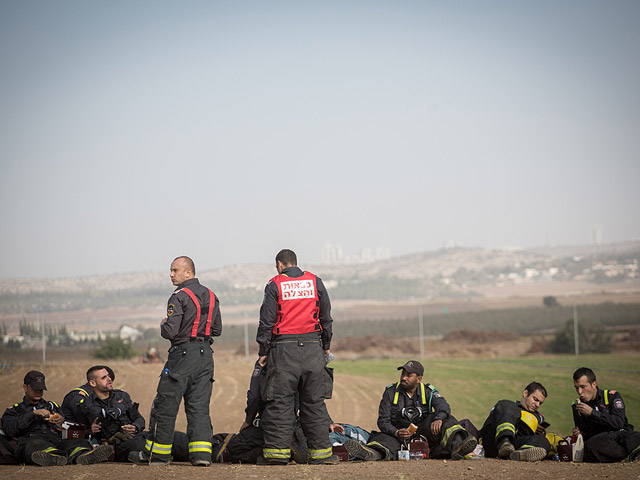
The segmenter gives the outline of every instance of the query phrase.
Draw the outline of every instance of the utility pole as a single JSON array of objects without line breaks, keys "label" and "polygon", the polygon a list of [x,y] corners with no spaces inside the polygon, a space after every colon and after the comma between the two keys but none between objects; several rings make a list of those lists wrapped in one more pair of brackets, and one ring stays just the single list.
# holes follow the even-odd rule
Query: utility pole
[{"label": "utility pole", "polygon": [[420,349],[420,358],[423,359],[424,357],[424,342],[423,321],[423,308],[421,304],[419,307],[419,327]]},{"label": "utility pole", "polygon": [[577,306],[574,302],[573,309],[573,314],[574,332],[574,336],[575,352],[576,358],[579,354],[579,346],[578,325]]},{"label": "utility pole", "polygon": [[[45,331],[44,312],[42,312],[41,320],[42,320],[41,324],[42,340],[42,364],[44,365],[46,362],[46,335]],[[38,323],[40,323],[40,307],[38,307],[37,313],[38,319]]]},{"label": "utility pole", "polygon": [[244,323],[244,331],[245,351],[245,358],[248,359],[249,357],[249,350],[248,329],[248,323],[246,310],[243,309]]}]

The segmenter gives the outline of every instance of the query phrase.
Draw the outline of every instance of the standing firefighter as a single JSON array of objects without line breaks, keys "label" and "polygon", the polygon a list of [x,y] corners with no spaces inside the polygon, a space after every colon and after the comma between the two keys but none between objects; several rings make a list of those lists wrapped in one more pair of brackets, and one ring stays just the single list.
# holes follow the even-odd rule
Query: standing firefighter
[{"label": "standing firefighter", "polygon": [[150,434],[143,451],[130,453],[129,460],[138,463],[169,464],[176,417],[181,401],[184,396],[189,444],[189,460],[195,466],[207,466],[211,463],[212,431],[209,410],[214,368],[211,344],[212,337],[221,335],[222,325],[218,299],[211,290],[200,284],[195,275],[195,265],[189,257],[180,256],[171,263],[170,278],[177,288],[168,301],[167,316],[161,323],[161,335],[171,341],[168,358],[161,375],[150,416]]},{"label": "standing firefighter", "polygon": [[265,463],[280,465],[287,464],[291,454],[290,448],[296,420],[294,403],[295,393],[299,392],[300,408],[300,421],[308,443],[310,464],[337,464],[340,460],[333,454],[329,437],[330,421],[324,401],[332,396],[332,369],[326,367],[325,357],[329,357],[332,332],[331,306],[329,296],[320,278],[297,267],[297,258],[293,251],[285,249],[276,255],[276,268],[279,274],[272,278],[265,288],[257,336],[259,346],[259,361],[262,366],[268,365],[265,378],[261,385],[262,395],[266,404],[262,420],[264,439],[263,457]]}]

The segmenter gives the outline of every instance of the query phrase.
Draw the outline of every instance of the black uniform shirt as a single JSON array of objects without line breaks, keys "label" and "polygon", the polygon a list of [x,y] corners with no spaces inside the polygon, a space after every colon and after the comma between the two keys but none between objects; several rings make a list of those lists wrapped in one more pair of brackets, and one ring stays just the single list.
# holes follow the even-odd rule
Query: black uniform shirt
[{"label": "black uniform shirt", "polygon": [[[451,409],[444,397],[442,397],[436,389],[429,384],[424,384],[425,398],[422,398],[421,388],[419,383],[412,397],[410,397],[405,390],[399,383],[395,383],[386,387],[379,405],[379,411],[377,425],[381,432],[393,436],[398,429],[406,428],[412,423],[401,414],[404,408],[412,406],[420,408],[422,415],[420,419],[413,422],[421,422],[429,413],[433,412],[436,420],[446,420],[451,413]],[[395,401],[396,397],[397,392],[397,402]]]},{"label": "black uniform shirt", "polygon": [[107,439],[116,433],[120,431],[123,425],[132,425],[136,427],[136,433],[142,432],[145,427],[145,419],[138,411],[138,405],[134,404],[130,396],[126,391],[114,388],[106,399],[101,399],[94,393],[80,405],[84,414],[89,420],[91,424],[96,418],[98,423],[102,423],[102,429],[100,433],[96,435],[98,439]]},{"label": "black uniform shirt", "polygon": [[[200,340],[204,340],[204,335],[210,294],[208,289],[199,283],[198,278],[191,278],[180,284],[168,301],[167,314],[167,321],[161,325],[161,336],[171,341],[171,345],[179,345],[188,342],[191,337],[191,331],[197,315],[196,305],[186,292],[180,290],[186,287],[194,293],[200,304],[201,312],[197,335]],[[222,331],[222,324],[218,298],[214,293],[215,303],[211,324],[210,336],[220,336]]]},{"label": "black uniform shirt", "polygon": [[263,367],[256,360],[250,382],[250,387],[247,393],[247,402],[245,410],[245,422],[251,425],[258,414],[261,414],[264,407],[264,402],[262,402],[260,391],[261,375]]},{"label": "black uniform shirt", "polygon": [[17,403],[6,410],[2,417],[2,427],[6,435],[13,438],[35,436],[42,437],[48,439],[61,439],[61,430],[55,425],[34,414],[34,410],[45,409],[52,413],[61,414],[59,406],[54,402],[47,401],[42,399],[36,404],[30,403],[25,396],[21,403]]},{"label": "black uniform shirt", "polygon": [[[269,349],[268,344],[271,340],[273,335],[273,328],[276,322],[278,298],[279,294],[278,287],[275,282],[271,281],[265,287],[263,302],[260,311],[260,318],[256,340],[260,344],[259,355],[263,356],[267,354]],[[321,335],[322,344],[324,350],[329,350],[332,336],[332,328],[331,305],[328,293],[321,279],[316,276],[316,284],[319,300],[319,313],[318,320],[322,328]],[[281,273],[292,278],[296,278],[301,276],[305,273],[299,268],[295,266],[285,268]]]},{"label": "black uniform shirt", "polygon": [[80,403],[91,395],[92,391],[90,384],[87,382],[86,384],[71,391],[64,397],[61,407],[62,414],[67,422],[87,425],[91,424],[84,416],[80,408]]},{"label": "black uniform shirt", "polygon": [[579,428],[582,434],[586,440],[595,435],[603,432],[625,430],[633,430],[633,426],[628,423],[625,407],[620,393],[614,390],[609,390],[606,396],[608,403],[605,399],[605,391],[598,387],[596,396],[594,400],[587,403],[593,410],[591,415],[587,416],[577,412],[575,403],[572,407],[575,426]]}]

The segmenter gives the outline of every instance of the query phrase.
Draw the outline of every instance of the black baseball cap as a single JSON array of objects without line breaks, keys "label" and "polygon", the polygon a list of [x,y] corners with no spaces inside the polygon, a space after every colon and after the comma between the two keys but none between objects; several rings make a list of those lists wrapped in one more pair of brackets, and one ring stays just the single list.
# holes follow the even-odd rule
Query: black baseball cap
[{"label": "black baseball cap", "polygon": [[409,373],[415,373],[419,376],[423,376],[424,370],[424,369],[423,365],[419,362],[414,360],[410,360],[403,365],[398,367],[397,369],[400,370],[404,370],[408,372]]},{"label": "black baseball cap", "polygon": [[45,375],[41,372],[33,370],[27,373],[24,378],[24,384],[29,386],[35,390],[47,390],[45,383]]}]

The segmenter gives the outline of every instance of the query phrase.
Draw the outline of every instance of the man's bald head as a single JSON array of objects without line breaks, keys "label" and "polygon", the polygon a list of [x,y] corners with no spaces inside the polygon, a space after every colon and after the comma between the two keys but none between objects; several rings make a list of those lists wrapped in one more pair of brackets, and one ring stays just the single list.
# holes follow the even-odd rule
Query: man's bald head
[{"label": "man's bald head", "polygon": [[174,259],[170,268],[170,276],[172,283],[176,286],[182,285],[185,281],[195,277],[195,265],[191,258],[184,256],[179,256]]},{"label": "man's bald head", "polygon": [[179,261],[183,262],[183,265],[186,271],[191,271],[193,277],[194,275],[195,277],[196,273],[195,264],[191,258],[187,256],[179,256],[174,259],[174,262]]}]

